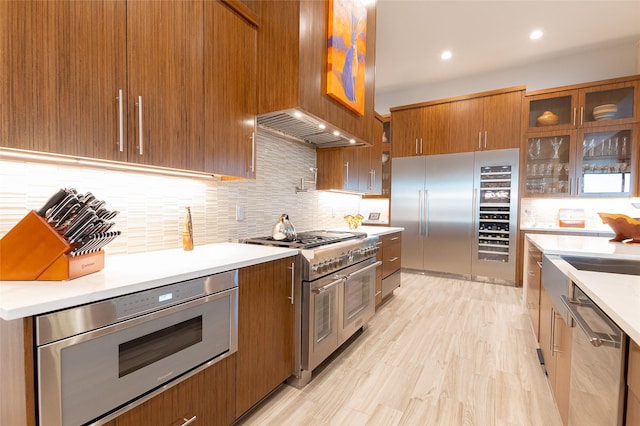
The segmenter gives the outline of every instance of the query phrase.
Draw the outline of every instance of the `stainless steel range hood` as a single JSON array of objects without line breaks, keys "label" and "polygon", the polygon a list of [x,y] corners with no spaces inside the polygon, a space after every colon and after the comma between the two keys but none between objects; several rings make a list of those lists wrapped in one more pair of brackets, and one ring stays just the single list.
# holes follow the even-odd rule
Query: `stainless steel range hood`
[{"label": "stainless steel range hood", "polygon": [[257,116],[257,121],[258,127],[277,136],[290,140],[313,145],[320,148],[363,145],[368,145],[368,143],[351,135],[345,133],[340,129],[309,114],[297,109],[290,109]]}]

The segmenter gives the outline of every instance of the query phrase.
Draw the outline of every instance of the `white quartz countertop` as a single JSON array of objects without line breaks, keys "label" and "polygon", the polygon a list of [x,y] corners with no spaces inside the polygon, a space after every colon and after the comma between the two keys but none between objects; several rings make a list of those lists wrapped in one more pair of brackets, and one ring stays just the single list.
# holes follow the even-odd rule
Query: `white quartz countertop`
[{"label": "white quartz countertop", "polygon": [[[619,327],[636,342],[640,342],[640,276],[606,273],[578,270],[570,266],[568,270],[569,276]],[[640,245],[615,242],[610,242],[608,237],[600,237],[561,235],[527,234],[527,238],[545,254],[588,256],[590,257],[627,259],[640,261]]]},{"label": "white quartz countertop", "polygon": [[0,281],[0,318],[8,320],[30,316],[92,302],[217,273],[296,255],[299,250],[246,244],[228,243],[197,246],[191,251],[175,249],[126,255],[105,256],[105,269],[98,272],[68,281]]}]

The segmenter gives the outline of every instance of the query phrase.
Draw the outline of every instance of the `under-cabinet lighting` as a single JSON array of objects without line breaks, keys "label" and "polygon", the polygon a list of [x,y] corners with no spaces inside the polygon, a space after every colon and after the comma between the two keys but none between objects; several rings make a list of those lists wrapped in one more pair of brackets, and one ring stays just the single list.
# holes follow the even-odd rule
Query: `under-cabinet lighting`
[{"label": "under-cabinet lighting", "polygon": [[0,148],[0,158],[49,163],[95,167],[99,168],[126,171],[166,175],[183,177],[200,178],[214,178],[215,176],[210,173],[186,171],[145,165],[143,166],[114,162],[106,160],[96,160],[79,158],[57,154],[25,151],[9,148]]}]

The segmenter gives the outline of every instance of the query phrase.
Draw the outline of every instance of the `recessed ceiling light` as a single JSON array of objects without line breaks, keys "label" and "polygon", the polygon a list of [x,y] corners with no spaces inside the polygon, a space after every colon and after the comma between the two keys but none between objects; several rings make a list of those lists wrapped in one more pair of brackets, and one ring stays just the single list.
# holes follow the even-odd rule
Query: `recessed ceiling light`
[{"label": "recessed ceiling light", "polygon": [[532,40],[536,40],[542,38],[543,34],[544,33],[540,30],[535,30],[530,33],[529,38]]},{"label": "recessed ceiling light", "polygon": [[296,111],[295,110],[294,115],[295,117],[300,118],[302,117],[302,114],[300,112]]},{"label": "recessed ceiling light", "polygon": [[351,139],[348,141],[352,144],[355,144],[356,143],[355,139]]},{"label": "recessed ceiling light", "polygon": [[333,132],[333,135],[338,136],[340,136],[340,132],[336,130]]},{"label": "recessed ceiling light", "polygon": [[441,58],[443,60],[447,60],[451,59],[452,55],[452,52],[448,50],[447,50],[443,52],[442,51]]},{"label": "recessed ceiling light", "polygon": [[327,126],[323,124],[319,124],[318,128],[319,127],[321,129],[325,129],[326,127]]}]

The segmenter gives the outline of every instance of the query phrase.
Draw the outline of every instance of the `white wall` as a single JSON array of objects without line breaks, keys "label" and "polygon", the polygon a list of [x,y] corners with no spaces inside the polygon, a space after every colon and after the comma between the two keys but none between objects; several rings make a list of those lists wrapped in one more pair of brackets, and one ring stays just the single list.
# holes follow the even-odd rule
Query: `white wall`
[{"label": "white wall", "polygon": [[387,114],[392,107],[470,94],[513,86],[526,85],[529,91],[632,75],[640,73],[640,41],[628,41],[615,46],[602,47],[576,54],[562,56],[532,65],[521,66],[473,76],[469,78],[459,79],[402,90],[396,90],[384,93],[376,93],[375,110],[381,114]]},{"label": "white wall", "polygon": [[[315,148],[303,144],[280,140],[258,131],[257,144],[257,176],[255,180],[222,181],[163,176],[130,172],[111,171],[87,167],[0,160],[0,237],[10,230],[29,210],[38,209],[59,188],[72,187],[83,193],[90,191],[98,198],[106,201],[106,207],[122,212],[115,218],[116,229],[124,233],[106,247],[107,253],[131,253],[181,247],[181,225],[186,204],[192,208],[195,245],[227,241],[256,236],[269,235],[280,214],[287,213],[298,231],[302,230],[344,227],[343,215],[358,213],[360,196],[317,191],[296,194],[295,189],[302,177],[313,178],[309,168],[316,165]],[[245,214],[244,220],[236,221],[236,206],[241,206]]]}]

